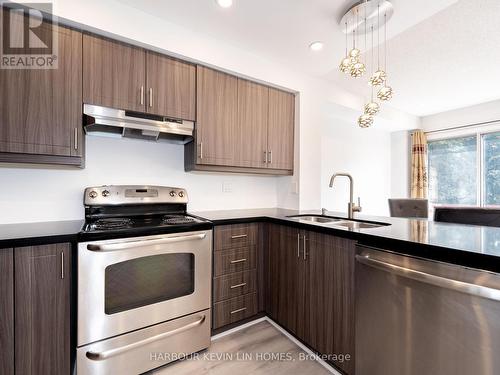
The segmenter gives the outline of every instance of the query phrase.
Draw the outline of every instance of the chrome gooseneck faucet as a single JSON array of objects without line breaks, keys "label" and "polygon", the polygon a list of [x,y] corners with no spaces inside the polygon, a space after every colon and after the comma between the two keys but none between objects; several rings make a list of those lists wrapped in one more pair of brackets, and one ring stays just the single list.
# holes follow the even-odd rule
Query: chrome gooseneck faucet
[{"label": "chrome gooseneck faucet", "polygon": [[347,173],[336,173],[332,175],[330,180],[329,187],[332,188],[336,177],[341,176],[349,178],[350,184],[350,200],[348,204],[348,219],[352,219],[354,215],[354,212],[361,212],[362,209],[360,205],[360,199],[358,196],[358,205],[355,205],[354,201],[353,200],[353,179],[351,175]]}]

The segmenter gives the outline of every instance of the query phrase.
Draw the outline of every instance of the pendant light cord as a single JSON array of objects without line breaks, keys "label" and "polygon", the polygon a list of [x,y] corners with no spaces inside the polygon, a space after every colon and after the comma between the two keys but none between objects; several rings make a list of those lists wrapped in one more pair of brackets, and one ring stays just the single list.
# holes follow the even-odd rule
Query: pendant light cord
[{"label": "pendant light cord", "polygon": [[380,16],[379,18],[380,5],[378,5],[377,8],[377,69],[380,70]]},{"label": "pendant light cord", "polygon": [[[386,73],[387,74],[387,14],[384,14],[384,70]],[[386,75],[386,79],[385,86],[387,86],[387,77]]]}]

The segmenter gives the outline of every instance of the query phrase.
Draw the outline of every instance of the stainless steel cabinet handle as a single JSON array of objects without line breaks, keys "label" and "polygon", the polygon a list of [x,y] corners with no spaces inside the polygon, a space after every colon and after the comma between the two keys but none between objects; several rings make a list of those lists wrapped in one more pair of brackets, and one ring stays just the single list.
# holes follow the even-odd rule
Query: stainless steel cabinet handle
[{"label": "stainless steel cabinet handle", "polygon": [[74,149],[77,150],[78,150],[78,128],[74,128]]},{"label": "stainless steel cabinet handle", "polygon": [[231,239],[238,239],[248,237],[248,235],[247,234],[243,234],[241,235],[237,235],[231,236]]},{"label": "stainless steel cabinet handle", "polygon": [[200,142],[200,153],[199,158],[202,159],[203,159],[203,144],[204,143]]},{"label": "stainless steel cabinet handle", "polygon": [[245,307],[243,308],[241,308],[230,312],[230,314],[233,314],[244,311],[248,308]]},{"label": "stainless steel cabinet handle", "polygon": [[248,259],[245,258],[241,258],[243,259],[233,260],[229,262],[232,264],[244,262]]},{"label": "stainless steel cabinet handle", "polygon": [[303,259],[306,260],[307,260],[307,250],[306,243],[307,239],[305,235],[303,237]]},{"label": "stainless steel cabinet handle", "polygon": [[238,284],[230,286],[230,289],[233,289],[243,287],[247,285],[246,283],[240,283],[242,284]]},{"label": "stainless steel cabinet handle", "polygon": [[140,104],[143,105],[144,105],[144,86],[141,86],[140,91]]},{"label": "stainless steel cabinet handle", "polygon": [[264,151],[264,163],[267,164],[268,162],[267,151]]},{"label": "stainless steel cabinet handle", "polygon": [[153,90],[151,87],[149,90],[149,106],[152,107],[153,107]]},{"label": "stainless steel cabinet handle", "polygon": [[471,295],[497,301],[500,301],[500,290],[447,278],[395,265],[371,258],[366,256],[356,255],[356,261],[371,267],[400,276],[412,279],[421,282]]},{"label": "stainless steel cabinet handle", "polygon": [[298,232],[297,237],[297,258],[300,258],[300,235]]},{"label": "stainless steel cabinet handle", "polygon": [[86,249],[93,251],[107,251],[124,250],[138,247],[179,242],[187,241],[192,240],[200,240],[206,238],[206,233],[201,233],[199,234],[182,236],[164,237],[157,238],[153,239],[134,241],[128,241],[112,243],[100,244],[88,244]]},{"label": "stainless steel cabinet handle", "polygon": [[205,314],[197,320],[184,326],[151,337],[120,347],[100,352],[88,351],[86,353],[86,357],[90,359],[90,360],[99,361],[115,356],[119,355],[131,350],[165,338],[178,334],[196,327],[202,325],[206,318]]},{"label": "stainless steel cabinet handle", "polygon": [[61,279],[64,279],[64,264],[65,266],[64,261],[64,252],[61,252]]},{"label": "stainless steel cabinet handle", "polygon": [[271,164],[272,164],[272,151],[273,150],[269,151],[269,159],[268,163]]}]

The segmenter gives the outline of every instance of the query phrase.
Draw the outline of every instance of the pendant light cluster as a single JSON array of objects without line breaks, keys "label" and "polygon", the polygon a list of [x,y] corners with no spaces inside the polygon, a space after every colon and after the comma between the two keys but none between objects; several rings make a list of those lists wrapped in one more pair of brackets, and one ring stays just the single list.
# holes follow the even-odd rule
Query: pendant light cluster
[{"label": "pendant light cluster", "polygon": [[[366,71],[366,64],[361,61],[361,51],[358,47],[359,43],[357,44],[359,32],[364,31],[365,51],[367,47],[367,34],[371,33],[371,72],[368,82],[371,89],[371,94],[370,101],[363,107],[363,113],[358,119],[358,125],[363,128],[370,127],[374,121],[374,116],[378,114],[380,110],[380,103],[390,100],[393,95],[393,89],[388,85],[387,78],[387,21],[392,16],[393,10],[392,4],[388,1],[382,0],[367,0],[352,7],[344,16],[342,20],[346,35],[346,55],[342,60],[339,67],[340,71],[354,78],[362,77]],[[380,62],[381,58],[380,49],[380,29],[383,24],[384,28],[384,64],[382,69]],[[376,29],[377,35],[377,60],[375,63],[374,52],[375,48],[374,41],[374,34]],[[352,33],[352,49],[348,51],[348,36]],[[376,99],[374,96],[376,90]]]}]

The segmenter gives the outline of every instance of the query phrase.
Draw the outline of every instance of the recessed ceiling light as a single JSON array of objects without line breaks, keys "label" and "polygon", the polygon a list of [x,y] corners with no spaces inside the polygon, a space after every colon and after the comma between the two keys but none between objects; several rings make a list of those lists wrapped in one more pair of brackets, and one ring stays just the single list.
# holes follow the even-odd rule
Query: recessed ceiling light
[{"label": "recessed ceiling light", "polygon": [[221,7],[224,8],[228,8],[232,6],[232,0],[216,0],[217,4]]},{"label": "recessed ceiling light", "polygon": [[323,49],[324,45],[324,43],[320,41],[315,41],[309,45],[310,50],[315,51],[321,51]]}]

